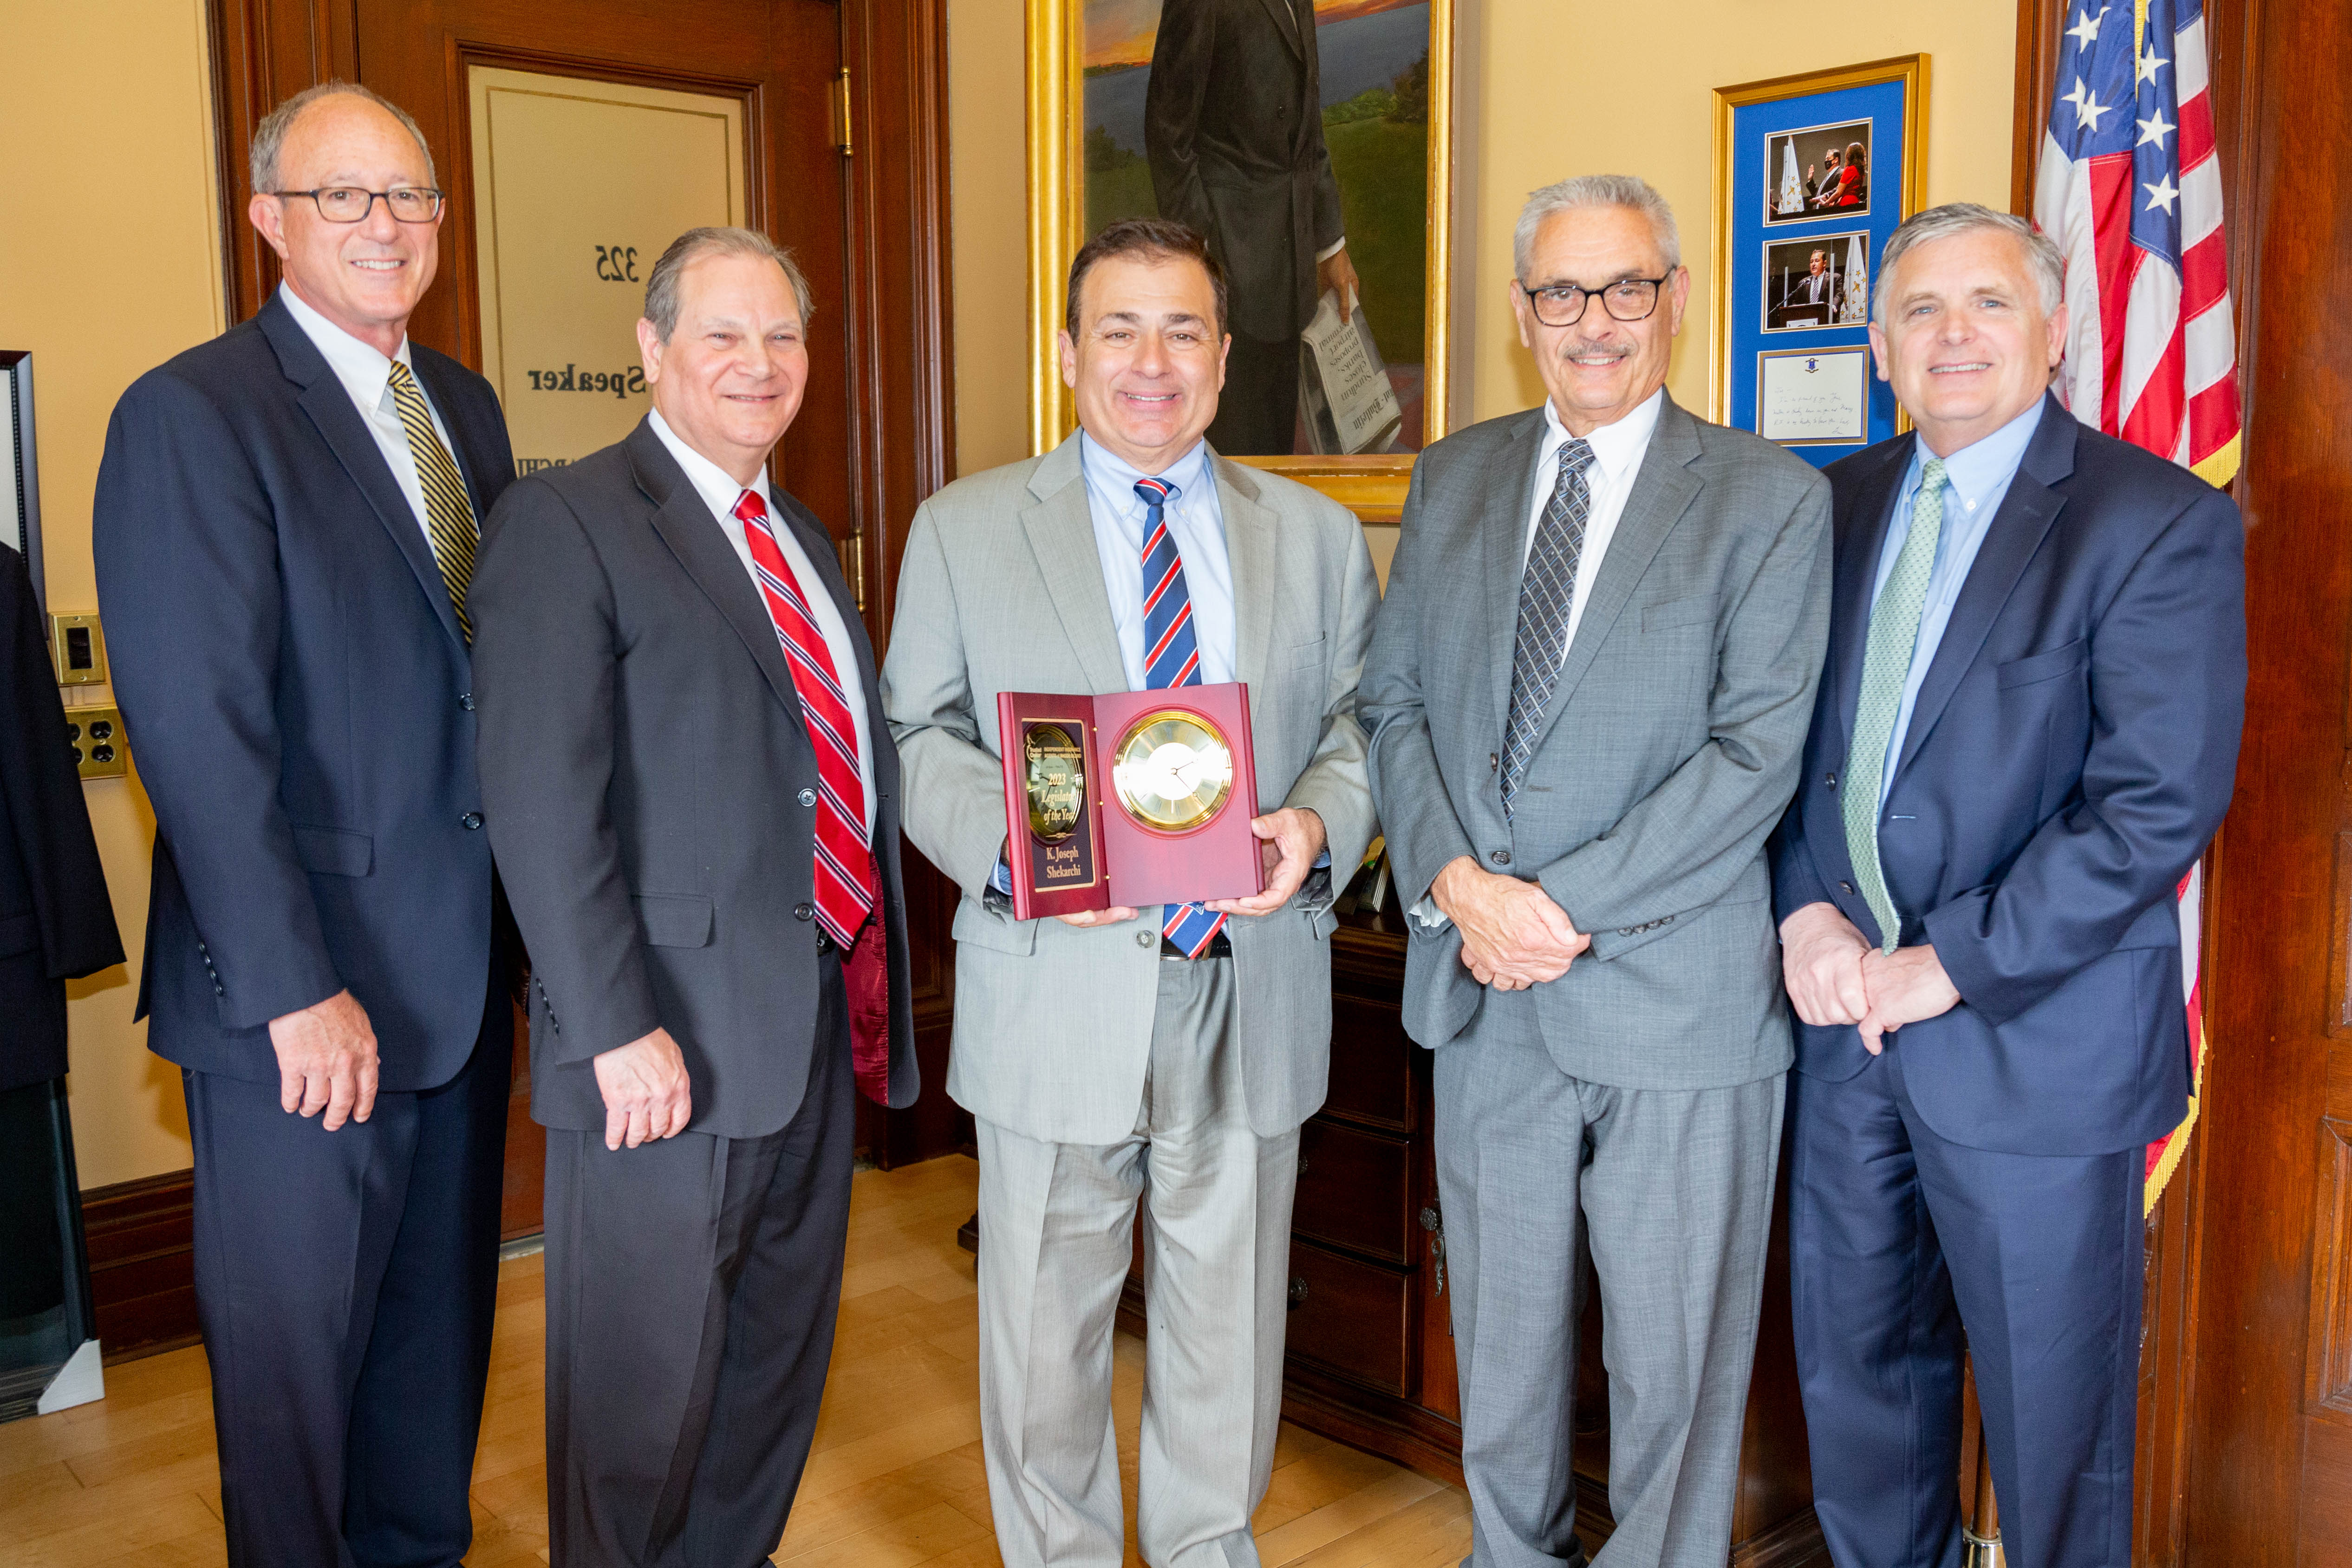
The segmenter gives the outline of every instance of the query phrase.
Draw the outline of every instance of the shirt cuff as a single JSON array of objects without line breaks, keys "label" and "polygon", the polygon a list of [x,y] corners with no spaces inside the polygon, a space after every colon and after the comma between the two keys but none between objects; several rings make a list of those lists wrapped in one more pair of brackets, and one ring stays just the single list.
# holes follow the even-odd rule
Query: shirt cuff
[{"label": "shirt cuff", "polygon": [[1343,235],[1339,240],[1317,253],[1316,259],[1318,263],[1328,259],[1343,249],[1347,242]]},{"label": "shirt cuff", "polygon": [[1450,919],[1436,906],[1433,898],[1424,896],[1408,911],[1412,919],[1425,929],[1433,932],[1444,930],[1450,924]]}]

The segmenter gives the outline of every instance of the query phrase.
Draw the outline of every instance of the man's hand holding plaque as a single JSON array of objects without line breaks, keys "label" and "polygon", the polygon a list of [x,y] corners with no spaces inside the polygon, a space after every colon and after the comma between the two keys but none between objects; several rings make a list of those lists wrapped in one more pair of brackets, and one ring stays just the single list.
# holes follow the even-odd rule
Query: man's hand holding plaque
[{"label": "man's hand holding plaque", "polygon": [[1014,914],[1023,919],[1160,904],[1249,898],[1264,890],[1264,869],[1253,825],[1255,783],[1245,685],[1229,683],[1095,696],[1005,693],[998,700]]}]

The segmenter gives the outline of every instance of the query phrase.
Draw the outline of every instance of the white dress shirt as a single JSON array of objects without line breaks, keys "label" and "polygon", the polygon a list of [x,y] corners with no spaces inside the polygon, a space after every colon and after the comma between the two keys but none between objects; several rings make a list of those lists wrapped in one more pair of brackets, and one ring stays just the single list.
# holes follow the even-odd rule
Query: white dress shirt
[{"label": "white dress shirt", "polygon": [[[810,613],[825,642],[853,720],[869,842],[877,808],[872,742],[866,700],[855,646],[839,607],[788,522],[779,514],[764,465],[749,486],[766,506],[772,533],[782,556],[800,584]],[[706,505],[751,579],[763,613],[767,609],[764,590],[760,586],[744,524],[733,513],[746,487],[677,436],[656,409],[646,414],[651,429],[677,461]]]},{"label": "white dress shirt", "polygon": [[[282,283],[278,295],[293,319],[318,349],[349,396],[375,441],[430,546],[429,516],[406,430],[398,414],[390,384],[394,359],[414,370],[410,345],[404,335],[396,354],[388,358],[374,347],[343,331]],[[438,438],[456,463],[456,447],[420,377],[417,383]]]},{"label": "white dress shirt", "polygon": [[[1568,623],[1561,642],[1562,660],[1574,640],[1599,571],[1654,432],[1664,401],[1662,388],[1621,420],[1598,429],[1586,438],[1596,460],[1584,470],[1590,500],[1584,540],[1580,553]],[[1557,484],[1559,453],[1570,438],[1549,399],[1544,405],[1545,426],[1522,548],[1522,571]]]},{"label": "white dress shirt", "polygon": [[1145,477],[1159,477],[1177,488],[1162,513],[1181,558],[1203,684],[1224,684],[1237,679],[1235,615],[1230,561],[1213,476],[1204,441],[1155,476],[1145,475],[1081,432],[1079,451],[1096,541],[1129,690],[1142,691],[1146,685],[1142,564],[1146,505],[1132,486]]}]

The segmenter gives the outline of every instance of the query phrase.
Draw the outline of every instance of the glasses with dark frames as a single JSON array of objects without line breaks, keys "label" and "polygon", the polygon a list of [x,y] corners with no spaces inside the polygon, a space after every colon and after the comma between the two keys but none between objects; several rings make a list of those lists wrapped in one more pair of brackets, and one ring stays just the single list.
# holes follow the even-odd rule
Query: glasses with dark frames
[{"label": "glasses with dark frames", "polygon": [[408,224],[429,223],[440,215],[446,193],[430,188],[401,187],[376,193],[356,187],[331,187],[317,189],[270,193],[280,198],[307,197],[312,200],[320,216],[327,222],[346,225],[362,223],[372,212],[376,201],[382,200],[396,221]]}]

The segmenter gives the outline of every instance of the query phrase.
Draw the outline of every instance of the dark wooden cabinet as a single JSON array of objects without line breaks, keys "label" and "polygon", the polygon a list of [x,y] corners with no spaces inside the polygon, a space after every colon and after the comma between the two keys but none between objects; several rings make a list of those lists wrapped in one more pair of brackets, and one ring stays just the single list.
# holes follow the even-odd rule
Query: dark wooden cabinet
[{"label": "dark wooden cabinet", "polygon": [[[1332,939],[1334,1011],[1330,1088],[1324,1108],[1302,1128],[1300,1172],[1294,1215],[1285,1414],[1301,1426],[1451,1480],[1460,1480],[1459,1398],[1443,1250],[1443,1216],[1434,1176],[1430,1054],[1407,1039],[1399,1017],[1405,942],[1394,915],[1348,919]],[[1784,1217],[1776,1214],[1757,1368],[1748,1405],[1730,1563],[1750,1568],[1829,1562],[1811,1506],[1810,1471],[1790,1339]],[[1609,1535],[1607,1398],[1598,1291],[1587,1291],[1575,1427],[1580,1533],[1590,1552]]]}]

